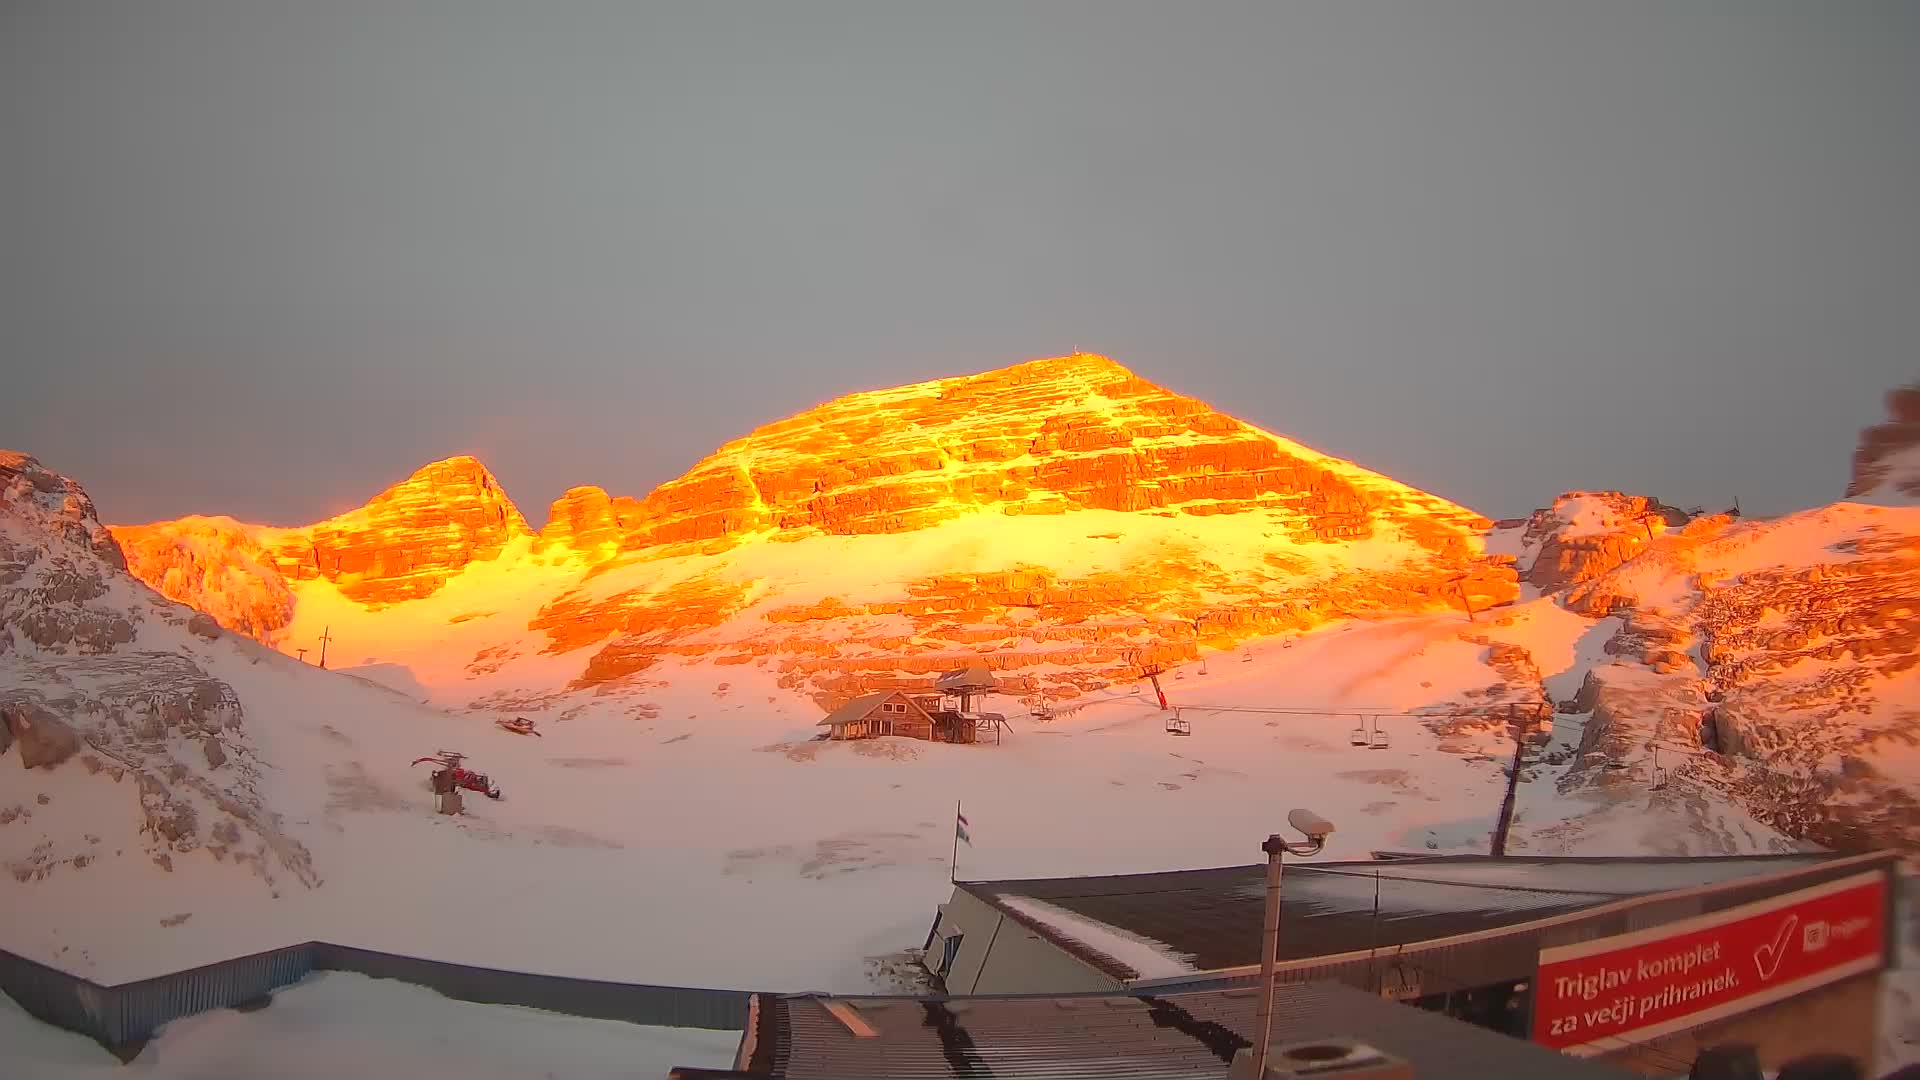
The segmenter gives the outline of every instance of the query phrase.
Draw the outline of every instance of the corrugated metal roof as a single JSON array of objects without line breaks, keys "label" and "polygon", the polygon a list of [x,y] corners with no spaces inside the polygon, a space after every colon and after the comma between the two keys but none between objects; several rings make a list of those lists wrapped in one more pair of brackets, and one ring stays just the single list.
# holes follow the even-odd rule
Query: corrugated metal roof
[{"label": "corrugated metal roof", "polygon": [[997,684],[995,678],[983,664],[975,663],[962,668],[951,670],[937,677],[934,686],[940,690],[979,689],[993,689]]},{"label": "corrugated metal roof", "polygon": [[[1250,989],[1149,997],[982,997],[941,999],[784,997],[763,1000],[772,1051],[757,1059],[766,1076],[796,1080],[860,1080],[866,1078],[1030,1077],[1063,1080],[1102,1078],[1224,1078],[1236,1050],[1251,1045],[1258,995]],[[1526,1077],[1541,1080],[1620,1080],[1632,1073],[1559,1054],[1545,1048],[1334,984],[1282,985],[1275,999],[1275,1043],[1351,1038],[1410,1061],[1419,1080],[1482,1080],[1493,1077]],[[827,1010],[825,1002],[855,1007],[872,1037],[857,1037]]]},{"label": "corrugated metal roof", "polygon": [[[1572,858],[1458,857],[1286,865],[1282,895],[1281,960],[1295,960],[1403,945],[1512,926],[1624,899],[1820,865],[1838,856],[1821,854],[1711,858]],[[1006,903],[1009,898],[1029,898],[1117,930],[1122,936],[1158,943],[1171,953],[1187,957],[1198,972],[1258,964],[1264,901],[1264,864],[1234,867],[1112,876],[959,883],[961,887],[1067,951],[1123,982],[1142,974],[1068,926],[1047,925],[1031,916],[1031,906]]]}]

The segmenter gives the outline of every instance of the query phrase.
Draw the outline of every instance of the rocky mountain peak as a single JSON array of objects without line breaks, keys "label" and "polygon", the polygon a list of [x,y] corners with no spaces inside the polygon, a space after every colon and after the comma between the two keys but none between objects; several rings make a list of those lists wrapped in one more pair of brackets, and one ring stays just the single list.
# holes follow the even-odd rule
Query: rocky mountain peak
[{"label": "rocky mountain peak", "polygon": [[610,495],[603,488],[588,485],[570,488],[550,506],[546,525],[540,530],[539,539],[542,547],[558,545],[592,556],[608,554],[617,549],[621,536],[621,526]]},{"label": "rocky mountain peak", "polygon": [[68,544],[83,548],[117,569],[126,569],[125,557],[108,529],[100,523],[92,500],[75,481],[45,468],[38,460],[22,452],[0,449],[0,513]]},{"label": "rocky mountain peak", "polygon": [[1140,378],[1108,358],[1082,354],[1031,361],[978,374],[845,395],[737,438],[638,502],[577,489],[559,502],[546,538],[568,543],[582,522],[593,544],[620,549],[723,550],[756,535],[907,533],[975,512],[1013,516],[1107,509],[1165,515],[1211,515],[1270,509],[1289,512],[1294,539],[1363,540],[1385,521],[1411,522],[1437,545],[1486,522],[1469,511],[1268,433]]},{"label": "rocky mountain peak", "polygon": [[1666,532],[1687,525],[1690,514],[1651,497],[1614,491],[1570,491],[1559,496],[1550,507],[1535,511],[1525,522],[1524,544],[1537,553],[1525,575],[1529,583],[1550,592],[1587,582],[1619,566]]},{"label": "rocky mountain peak", "polygon": [[[271,644],[292,598],[302,605],[319,580],[369,609],[434,596],[472,564],[524,552],[527,572],[553,575],[547,600],[509,618],[504,596],[452,591],[470,633],[497,614],[508,639],[534,633],[547,653],[598,647],[578,681],[588,685],[636,674],[675,648],[711,651],[721,638],[743,658],[777,656],[786,675],[829,695],[868,676],[807,652],[829,636],[890,655],[858,664],[892,664],[911,623],[916,649],[970,654],[979,642],[1021,638],[1037,645],[995,663],[1121,666],[1143,651],[1190,656],[1203,638],[1216,644],[1320,623],[1342,611],[1401,611],[1504,602],[1518,591],[1510,563],[1485,556],[1480,537],[1491,523],[1467,509],[1256,427],[1146,380],[1107,358],[1080,354],[1025,362],[985,372],[845,395],[746,433],[640,499],[577,486],[558,498],[536,537],[481,463],[465,456],[431,464],[354,511],[302,529],[270,529],[198,519],[122,531],[143,580]],[[492,641],[466,666],[486,675],[524,647]],[[912,663],[938,666],[952,657],[922,654]]]},{"label": "rocky mountain peak", "polygon": [[345,596],[373,607],[431,595],[470,562],[494,559],[510,542],[534,536],[526,520],[490,471],[475,457],[460,455],[429,463],[358,508],[306,527],[286,529],[253,526],[223,518],[192,517],[138,526],[116,526],[113,531],[134,553],[133,572],[166,595],[214,614],[226,626],[269,642],[290,615],[292,600],[286,582],[315,579],[331,581]]},{"label": "rocky mountain peak", "polygon": [[[261,795],[263,777],[238,692],[208,669],[223,637],[214,619],[163,599],[128,575],[121,548],[78,483],[17,452],[0,451],[0,767],[11,750],[29,776],[7,778],[8,792],[31,791],[44,782],[36,775],[59,770],[62,800],[81,790],[97,800],[87,828],[0,853],[0,861],[16,884],[85,870],[110,858],[149,858],[162,872],[172,870],[175,858],[204,849],[213,859],[252,866],[270,888],[282,870],[308,886],[319,883],[304,846],[283,834]],[[195,519],[239,531],[246,527],[221,519]]]},{"label": "rocky mountain peak", "polygon": [[1852,473],[1846,492],[1847,498],[1868,497],[1901,501],[1920,501],[1920,382],[1890,391],[1886,397],[1889,421],[1863,430],[1860,443],[1853,456]]}]

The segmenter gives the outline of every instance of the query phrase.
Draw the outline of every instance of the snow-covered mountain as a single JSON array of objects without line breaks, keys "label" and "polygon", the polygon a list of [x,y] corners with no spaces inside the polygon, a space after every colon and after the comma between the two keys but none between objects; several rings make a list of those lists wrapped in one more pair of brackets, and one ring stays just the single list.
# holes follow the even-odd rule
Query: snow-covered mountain
[{"label": "snow-covered mountain", "polygon": [[[242,701],[231,684],[210,671],[209,653],[231,651],[212,619],[161,599],[125,574],[123,556],[78,485],[18,453],[0,452],[0,707],[0,750],[17,741],[22,766],[49,770],[72,759],[97,788],[116,787],[138,811],[138,830],[102,828],[102,835],[67,835],[9,863],[14,878],[39,878],[106,858],[135,852],[167,870],[176,854],[203,850],[250,870],[268,886],[317,881],[308,851],[288,835],[260,793],[262,771]],[[0,810],[7,820],[84,811],[38,798]]]},{"label": "snow-covered mountain", "polygon": [[[311,937],[464,961],[629,980],[862,990],[891,953],[917,943],[946,885],[954,801],[964,800],[978,847],[961,851],[962,877],[1134,871],[1251,861],[1274,823],[1276,790],[1339,822],[1342,854],[1385,848],[1485,851],[1500,821],[1517,740],[1525,742],[1507,850],[1594,854],[1777,851],[1803,843],[1910,843],[1920,761],[1911,756],[1920,508],[1845,502],[1765,522],[1687,513],[1638,495],[1574,492],[1527,518],[1498,523],[1148,385],[1107,360],[1073,357],[839,399],[736,441],[642,500],[573,489],[535,531],[478,461],[433,463],[355,511],[303,529],[199,518],[105,531],[79,487],[19,454],[0,457],[0,707],[26,782],[0,787],[0,887],[10,913],[0,945],[114,981]],[[920,685],[965,659],[992,666],[1016,729],[1003,745],[812,741],[823,708],[869,686]],[[435,817],[416,756],[461,748],[508,792],[458,818]],[[1149,664],[1194,734],[1173,738],[1138,673]],[[704,919],[734,927],[735,949],[683,931]],[[510,714],[537,720],[539,737],[512,736],[491,723]]]},{"label": "snow-covered mountain", "polygon": [[1486,607],[1518,595],[1511,561],[1484,555],[1480,538],[1490,522],[1458,506],[1251,426],[1145,381],[1104,357],[1073,356],[838,399],[735,440],[640,501],[577,487],[558,500],[535,534],[483,466],[470,457],[434,462],[353,512],[303,529],[271,529],[205,517],[115,529],[135,573],[161,591],[282,649],[317,649],[324,631],[337,664],[375,664],[409,690],[422,685],[443,701],[524,710],[557,705],[567,689],[630,690],[665,656],[701,657],[716,668],[752,663],[779,672],[782,684],[830,705],[885,677],[924,682],[964,658],[978,658],[1031,694],[1065,699],[1151,663],[1191,662],[1207,649],[1359,615]]}]

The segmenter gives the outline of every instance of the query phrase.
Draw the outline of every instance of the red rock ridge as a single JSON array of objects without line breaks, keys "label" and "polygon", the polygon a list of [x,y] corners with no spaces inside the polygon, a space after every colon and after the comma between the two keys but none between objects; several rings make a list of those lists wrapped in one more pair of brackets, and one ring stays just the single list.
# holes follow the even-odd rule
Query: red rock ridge
[{"label": "red rock ridge", "polygon": [[849,395],[767,426],[727,445],[641,500],[610,498],[597,488],[575,488],[555,504],[541,543],[626,552],[722,550],[756,534],[856,534],[906,532],[984,508],[1008,515],[1059,513],[1082,509],[1206,515],[1278,508],[1295,513],[1293,540],[1365,539],[1385,521],[1405,524],[1418,542],[1437,551],[1461,548],[1465,534],[1488,523],[1467,510],[1276,437],[1139,378],[1107,358],[1079,355],[1024,363],[982,374]]},{"label": "red rock ridge", "polygon": [[111,531],[126,555],[129,572],[165,597],[211,615],[220,626],[270,645],[276,642],[293,617],[295,598],[262,535],[271,532],[226,518],[190,517],[137,526],[113,526]]},{"label": "red rock ridge", "polygon": [[[1103,511],[1167,518],[1245,515],[1251,522],[1228,559],[1164,554],[1094,574],[1070,564],[1024,571],[960,561],[908,586],[905,603],[848,594],[849,618],[752,620],[732,643],[702,636],[745,608],[745,588],[716,561],[683,586],[665,587],[675,574],[606,596],[597,588],[563,588],[526,627],[545,634],[549,653],[597,647],[581,685],[635,675],[669,652],[819,661],[819,677],[839,677],[849,657],[821,656],[817,641],[886,652],[858,664],[895,663],[902,651],[979,652],[993,642],[1022,637],[1051,649],[1021,653],[1021,664],[1103,662],[1146,648],[1180,654],[1354,614],[1506,602],[1518,593],[1511,564],[1482,556],[1477,538],[1491,523],[1471,511],[1267,432],[1145,381],[1106,358],[1077,355],[835,399],[726,444],[681,477],[636,500],[578,486],[558,499],[531,548],[540,562],[577,561],[592,575],[640,560],[722,553],[746,543],[923,530],[962,515],[1018,516]],[[429,596],[471,562],[495,557],[529,532],[525,522],[478,461],[458,457],[428,466],[354,512],[298,530],[232,525],[209,558],[184,521],[124,530],[143,578],[234,628],[271,642],[289,582],[323,577],[369,607]],[[1328,549],[1326,566],[1292,548],[1302,542],[1339,548],[1367,539],[1386,541],[1356,558]],[[230,566],[278,577],[251,591],[221,582]],[[911,619],[917,633],[909,646],[896,628],[875,631],[873,618]],[[499,666],[496,648],[473,663]]]},{"label": "red rock ridge", "polygon": [[1538,554],[1525,576],[1529,583],[1550,592],[1591,581],[1624,563],[1669,529],[1686,525],[1689,515],[1652,498],[1613,491],[1563,493],[1550,508],[1536,511],[1526,522],[1525,541],[1539,546]]},{"label": "red rock ridge", "polygon": [[430,596],[470,562],[493,559],[513,539],[533,535],[527,522],[486,467],[471,456],[456,456],[423,466],[403,482],[385,490],[361,508],[289,533],[274,546],[274,560],[282,575],[294,580],[322,577],[335,583],[346,596],[366,604],[384,604]]},{"label": "red rock ridge", "polygon": [[486,467],[470,456],[458,456],[427,464],[357,509],[303,528],[281,529],[249,525],[228,519],[192,517],[137,526],[113,526],[114,535],[135,551],[131,572],[164,595],[212,614],[224,627],[270,642],[291,617],[292,599],[286,582],[319,578],[333,582],[347,597],[374,607],[432,595],[471,562],[493,559],[514,539],[533,536],[527,522]]}]

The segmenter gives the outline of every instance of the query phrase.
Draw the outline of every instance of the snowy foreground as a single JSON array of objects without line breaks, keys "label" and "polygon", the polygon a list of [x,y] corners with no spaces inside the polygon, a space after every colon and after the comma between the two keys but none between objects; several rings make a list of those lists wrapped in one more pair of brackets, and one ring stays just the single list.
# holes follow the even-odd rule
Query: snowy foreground
[{"label": "snowy foreground", "polygon": [[[669,674],[648,694],[660,715],[637,720],[611,702],[522,737],[249,646],[257,664],[223,662],[220,643],[203,648],[208,664],[254,703],[250,722],[286,829],[310,849],[321,883],[268,886],[248,869],[198,856],[162,871],[123,834],[135,791],[74,767],[24,772],[34,831],[9,834],[98,837],[85,867],[65,866],[9,894],[8,948],[111,984],[313,938],[469,964],[624,981],[761,990],[872,991],[877,970],[923,941],[936,907],[947,898],[956,801],[972,821],[973,845],[959,847],[959,876],[983,879],[1128,872],[1258,862],[1260,842],[1294,806],[1308,806],[1339,825],[1326,857],[1363,860],[1372,849],[1485,852],[1502,801],[1513,742],[1502,729],[1448,731],[1413,717],[1383,717],[1389,749],[1352,746],[1353,717],[1232,711],[1269,702],[1402,711],[1446,701],[1486,673],[1457,616],[1359,625],[1219,656],[1165,681],[1194,734],[1171,737],[1149,691],[1107,690],[1046,724],[1020,716],[1003,745],[954,746],[890,739],[848,743],[812,742],[817,713],[749,665],[728,670],[727,689]],[[1660,835],[1662,820],[1639,806],[1613,824],[1561,838],[1533,834],[1581,813],[1556,797],[1550,771],[1524,786],[1512,849],[1624,855],[1697,843],[1702,851],[1780,849],[1783,840],[1730,809],[1713,836]],[[1543,602],[1495,633],[1527,636],[1545,667],[1575,669],[1605,631]],[[505,789],[502,802],[471,796],[460,819],[432,815],[426,772],[409,761],[451,745]]]},{"label": "snowy foreground", "polygon": [[739,1040],[738,1033],[649,1027],[513,1007],[464,1003],[412,984],[328,971],[275,994],[269,1008],[246,1013],[222,1010],[170,1023],[127,1067],[92,1041],[42,1024],[0,994],[0,1042],[7,1067],[37,1080],[124,1077],[140,1080],[251,1080],[268,1076],[292,1080],[339,1080],[344,1077],[407,1077],[419,1080],[519,1080],[529,1077],[605,1078],[662,1077],[675,1065],[729,1067]]}]

